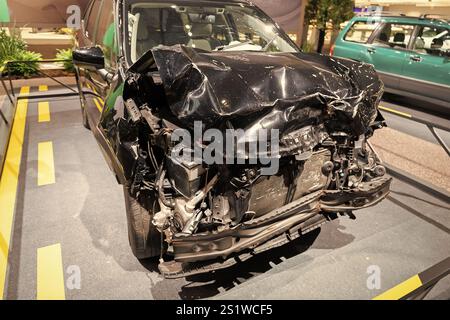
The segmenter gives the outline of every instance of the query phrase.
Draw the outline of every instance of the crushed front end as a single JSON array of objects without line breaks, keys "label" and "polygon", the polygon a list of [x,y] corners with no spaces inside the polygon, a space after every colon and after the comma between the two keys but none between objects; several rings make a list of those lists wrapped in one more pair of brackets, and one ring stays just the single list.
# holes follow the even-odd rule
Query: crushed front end
[{"label": "crushed front end", "polygon": [[[375,205],[388,195],[391,179],[368,142],[374,131],[383,127],[385,123],[377,107],[383,93],[383,85],[371,66],[322,56],[299,53],[270,54],[245,52],[239,53],[210,53],[181,46],[156,48],[146,54],[129,70],[124,92],[125,116],[126,124],[117,133],[124,147],[121,157],[127,157],[130,191],[135,198],[153,198],[153,224],[162,234],[165,249],[162,256],[166,261],[160,265],[161,272],[168,277],[186,276],[187,264],[202,262],[203,266],[190,272],[202,272],[227,266],[230,258],[243,260],[245,256],[290,241],[332,219],[339,213],[348,213]],[[212,165],[186,157],[199,149],[204,153],[215,141],[205,138],[204,133],[212,129],[217,133],[244,132],[234,140],[244,145],[258,136],[258,143],[269,145],[270,137],[261,138],[257,133],[263,129],[276,130],[279,139],[276,152],[277,170],[267,175],[267,163],[251,161],[248,147],[242,155],[226,150],[213,156],[220,160]],[[174,137],[180,129],[190,132],[195,138],[174,144]],[[195,124],[200,122],[200,135],[196,134]],[[266,152],[273,157],[273,149]]]}]

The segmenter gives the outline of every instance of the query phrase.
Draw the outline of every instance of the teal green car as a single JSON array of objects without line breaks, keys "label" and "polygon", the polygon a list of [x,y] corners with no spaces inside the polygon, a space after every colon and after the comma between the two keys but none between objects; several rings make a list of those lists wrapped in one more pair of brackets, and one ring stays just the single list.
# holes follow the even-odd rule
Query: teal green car
[{"label": "teal green car", "polygon": [[387,92],[409,97],[439,106],[439,112],[450,115],[450,21],[415,17],[398,16],[360,16],[352,19],[338,37],[331,53],[333,56],[346,58],[374,65],[385,85]]}]

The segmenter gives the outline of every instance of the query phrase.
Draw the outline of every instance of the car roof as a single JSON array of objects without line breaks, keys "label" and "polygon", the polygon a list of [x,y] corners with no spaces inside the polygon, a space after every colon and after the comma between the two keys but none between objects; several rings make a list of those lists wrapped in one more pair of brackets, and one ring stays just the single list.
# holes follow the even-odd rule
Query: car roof
[{"label": "car roof", "polygon": [[392,22],[409,24],[432,25],[444,27],[450,27],[450,22],[445,19],[437,19],[431,18],[417,17],[401,15],[396,16],[396,15],[367,15],[363,16],[357,16],[352,19],[355,20],[361,21],[365,21],[372,20],[370,21]]}]

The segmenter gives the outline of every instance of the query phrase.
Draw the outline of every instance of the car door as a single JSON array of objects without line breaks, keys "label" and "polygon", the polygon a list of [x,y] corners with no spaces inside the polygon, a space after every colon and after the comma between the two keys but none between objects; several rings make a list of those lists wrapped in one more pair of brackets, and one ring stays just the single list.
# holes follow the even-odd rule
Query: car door
[{"label": "car door", "polygon": [[[103,1],[96,31],[95,41],[95,45],[102,49],[105,59],[105,70],[110,73],[115,73],[116,69],[117,45],[115,35],[115,28],[113,6],[113,1],[109,0],[103,0]],[[104,99],[108,95],[110,87],[110,83],[104,79],[104,77],[97,72],[92,72],[92,81],[95,88],[99,94]]]},{"label": "car door", "polygon": [[[116,136],[109,131],[108,124],[111,125],[111,119],[115,114],[114,109],[117,99],[121,98],[123,93],[123,86],[121,81],[116,76],[118,72],[117,63],[117,58],[119,55],[119,50],[116,31],[116,26],[114,12],[114,2],[110,0],[103,0],[95,34],[95,46],[101,48],[104,56],[104,70],[99,70],[90,72],[88,81],[89,85],[94,92],[93,101],[93,106],[90,116],[95,126],[93,133],[110,168],[118,177],[122,177],[123,173],[117,159],[115,151],[117,151],[116,140]],[[117,178],[123,182],[124,178]],[[107,78],[104,74],[108,74]]]},{"label": "car door", "polygon": [[385,84],[387,89],[398,89],[400,80],[398,79],[402,74],[407,54],[407,50],[414,28],[414,26],[410,24],[392,23],[388,22],[383,24],[378,30],[371,41],[369,45],[365,46],[367,51],[363,52],[365,62],[373,64]]},{"label": "car door", "polygon": [[[99,94],[98,87],[93,80],[96,76],[96,72],[85,69],[80,69],[79,71],[82,84],[84,90],[92,92],[94,94],[84,94],[86,101],[86,112],[90,123],[94,124],[98,123],[102,109],[101,101],[95,95]],[[101,12],[102,0],[93,0],[91,3],[82,25],[82,29],[78,39],[78,47],[91,47],[95,46],[95,38],[97,31],[98,23]]]},{"label": "car door", "polygon": [[349,23],[349,24],[337,38],[332,50],[332,56],[341,57],[359,61],[367,62],[365,53],[368,45],[368,42],[372,35],[379,25],[379,21],[374,21],[367,19],[357,18],[360,19]]},{"label": "car door", "polygon": [[407,62],[404,67],[403,77],[401,80],[401,88],[406,91],[414,93],[420,92],[421,95],[430,98],[445,101],[449,104],[450,90],[450,58],[447,53],[450,49],[450,28],[440,27],[429,25],[424,25],[417,28],[411,49],[408,53],[407,58]]}]

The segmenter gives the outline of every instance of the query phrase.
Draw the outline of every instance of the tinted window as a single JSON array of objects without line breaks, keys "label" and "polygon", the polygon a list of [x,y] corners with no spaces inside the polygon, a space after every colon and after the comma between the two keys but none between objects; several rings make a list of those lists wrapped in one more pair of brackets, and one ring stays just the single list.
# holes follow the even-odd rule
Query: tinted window
[{"label": "tinted window", "polygon": [[373,32],[377,27],[379,23],[370,23],[363,21],[356,21],[351,27],[347,33],[344,38],[344,40],[359,43],[367,43],[368,39],[369,39]]},{"label": "tinted window", "polygon": [[414,29],[414,25],[390,24],[385,24],[378,34],[374,41],[374,43],[385,46],[388,46],[394,48],[407,48],[408,44],[410,40]]},{"label": "tinted window", "polygon": [[450,30],[443,28],[427,26],[420,28],[417,37],[414,42],[413,50],[419,53],[433,55],[438,56],[442,56],[444,52],[450,50]]},{"label": "tinted window", "polygon": [[86,24],[86,36],[89,40],[94,41],[96,41],[94,37],[98,18],[101,1],[95,0],[91,8]]},{"label": "tinted window", "polygon": [[97,29],[96,40],[96,44],[102,48],[105,56],[105,63],[107,67],[113,67],[117,61],[115,61],[117,54],[117,46],[114,21],[113,2],[112,0],[103,1],[103,5],[100,16]]}]

